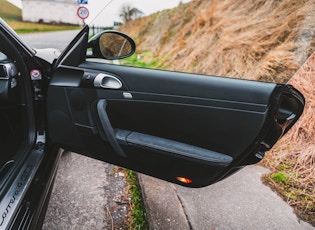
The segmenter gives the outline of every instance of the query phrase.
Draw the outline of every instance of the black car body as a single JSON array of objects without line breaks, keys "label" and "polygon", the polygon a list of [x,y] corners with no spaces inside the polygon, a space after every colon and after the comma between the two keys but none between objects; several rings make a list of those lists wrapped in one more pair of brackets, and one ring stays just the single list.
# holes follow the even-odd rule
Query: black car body
[{"label": "black car body", "polygon": [[191,187],[200,187],[209,185],[222,179],[246,165],[259,162],[264,156],[264,152],[272,147],[280,137],[288,131],[301,115],[304,107],[304,97],[295,89],[289,85],[201,75],[140,68],[90,61],[97,58],[113,59],[126,57],[134,51],[134,44],[127,36],[119,35],[131,44],[128,51],[123,54],[108,53],[102,49],[103,33],[88,41],[89,27],[85,26],[58,58],[43,58],[42,52],[37,52],[25,45],[4,21],[0,21],[0,50],[2,54],[0,64],[0,125],[1,129],[0,202],[0,229],[36,229],[41,227],[62,149],[76,152],[97,159],[128,168],[172,182]]}]

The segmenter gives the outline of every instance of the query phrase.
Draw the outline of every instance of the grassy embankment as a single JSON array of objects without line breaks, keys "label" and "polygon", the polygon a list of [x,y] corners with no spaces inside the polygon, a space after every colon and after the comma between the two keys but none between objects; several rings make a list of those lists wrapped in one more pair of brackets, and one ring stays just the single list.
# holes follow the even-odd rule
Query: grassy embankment
[{"label": "grassy embankment", "polygon": [[52,25],[40,23],[36,23],[24,22],[22,20],[22,16],[21,9],[13,5],[5,0],[0,0],[0,17],[4,19],[17,33],[25,33],[44,32],[53,31],[68,30],[77,29],[81,28],[77,26]]},{"label": "grassy embankment", "polygon": [[[187,4],[183,4],[174,9],[162,11],[134,21],[130,21],[119,29],[136,39],[138,54],[144,54],[141,60],[137,60],[135,56],[130,58],[126,63],[138,66],[152,65],[157,68],[247,79],[285,83],[290,79],[315,50],[315,36],[314,32],[315,10],[315,2],[311,0],[302,1],[290,0],[275,1],[271,0],[243,0],[239,1],[201,0],[195,0]],[[315,80],[314,75],[307,77],[300,74],[289,82],[300,89],[306,98],[307,104],[303,116],[293,129],[289,131],[273,149],[266,153],[265,160],[261,163],[273,172],[263,178],[264,182],[273,188],[293,207],[300,218],[315,225],[315,117],[314,94]]]}]

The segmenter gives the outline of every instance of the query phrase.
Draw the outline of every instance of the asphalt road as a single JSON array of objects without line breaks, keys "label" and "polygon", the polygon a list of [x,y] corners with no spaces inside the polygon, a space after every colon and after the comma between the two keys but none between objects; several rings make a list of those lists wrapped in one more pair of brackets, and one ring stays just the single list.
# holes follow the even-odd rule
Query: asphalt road
[{"label": "asphalt road", "polygon": [[80,229],[128,229],[128,209],[130,201],[126,193],[126,188],[125,173],[115,166],[90,158],[70,152],[66,152],[62,157],[59,166],[51,197],[49,203],[43,227],[43,230]]},{"label": "asphalt road", "polygon": [[26,34],[20,35],[24,41],[32,47],[35,48],[39,49],[46,48],[55,48],[61,50],[62,50],[67,47],[67,46],[78,33],[80,31],[76,30],[72,30],[70,31],[49,32],[42,33],[38,33]]}]

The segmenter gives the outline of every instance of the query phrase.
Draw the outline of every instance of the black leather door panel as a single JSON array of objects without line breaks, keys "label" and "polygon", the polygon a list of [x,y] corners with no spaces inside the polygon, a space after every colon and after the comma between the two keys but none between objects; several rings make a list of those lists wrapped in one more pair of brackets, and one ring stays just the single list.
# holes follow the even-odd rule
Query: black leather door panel
[{"label": "black leather door panel", "polygon": [[[276,84],[183,73],[145,69],[97,63],[86,62],[78,67],[60,66],[54,76],[49,88],[48,107],[48,123],[51,128],[50,137],[54,142],[67,149],[170,181],[181,184],[176,178],[181,177],[189,178],[192,182],[186,186],[195,187],[205,186],[214,182],[245,164],[257,162],[261,159],[263,151],[270,148],[283,133],[282,125],[278,125],[274,116],[282,105],[279,101],[284,90],[289,95],[290,88]],[[113,89],[99,87],[99,84],[94,84],[96,76],[111,76],[122,85],[117,88]]]}]

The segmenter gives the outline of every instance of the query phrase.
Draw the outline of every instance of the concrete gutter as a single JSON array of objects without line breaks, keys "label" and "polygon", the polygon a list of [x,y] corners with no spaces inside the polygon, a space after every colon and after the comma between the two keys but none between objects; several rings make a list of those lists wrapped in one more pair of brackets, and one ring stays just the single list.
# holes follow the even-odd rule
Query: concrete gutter
[{"label": "concrete gutter", "polygon": [[235,230],[240,229],[277,229],[296,230],[301,229],[310,230],[314,230],[315,228],[307,223],[298,220],[291,207],[267,186],[263,185],[260,178],[264,174],[268,173],[268,170],[259,166],[248,166],[230,177],[213,185],[204,188],[196,189],[187,188],[159,180],[145,175],[139,174],[139,178],[147,213],[147,218],[150,229],[208,229],[231,229]]}]

